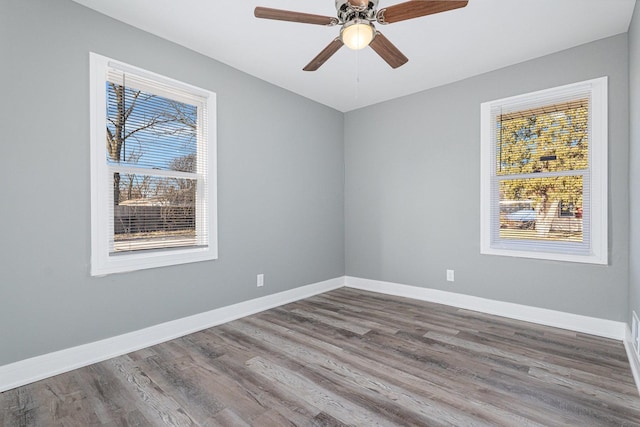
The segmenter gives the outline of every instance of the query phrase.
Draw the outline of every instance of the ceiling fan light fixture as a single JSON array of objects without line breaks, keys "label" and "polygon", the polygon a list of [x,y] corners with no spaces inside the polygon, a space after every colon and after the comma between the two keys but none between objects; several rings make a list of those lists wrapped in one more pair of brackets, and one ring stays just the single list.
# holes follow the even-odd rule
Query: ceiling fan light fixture
[{"label": "ceiling fan light fixture", "polygon": [[375,33],[373,25],[366,21],[356,19],[349,22],[344,25],[341,31],[341,40],[347,47],[353,50],[359,50],[367,47],[374,37]]},{"label": "ceiling fan light fixture", "polygon": [[255,7],[254,16],[259,18],[327,26],[341,25],[340,36],[335,38],[308,64],[304,67],[302,71],[315,71],[321,66],[344,45],[353,50],[359,50],[369,46],[390,66],[395,69],[405,64],[409,59],[383,35],[374,28],[373,21],[384,25],[448,11],[466,6],[469,0],[404,0],[403,2],[378,10],[378,0],[335,0],[336,17],[325,16],[263,7]]}]

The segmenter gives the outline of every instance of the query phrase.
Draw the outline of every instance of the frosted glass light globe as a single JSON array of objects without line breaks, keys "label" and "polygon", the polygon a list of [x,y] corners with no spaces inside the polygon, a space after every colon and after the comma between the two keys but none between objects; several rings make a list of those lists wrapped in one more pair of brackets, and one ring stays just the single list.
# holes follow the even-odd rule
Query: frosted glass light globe
[{"label": "frosted glass light globe", "polygon": [[344,44],[349,48],[353,50],[359,50],[365,48],[372,41],[374,34],[374,29],[372,25],[367,22],[355,21],[353,23],[344,26],[341,32],[341,38]]}]

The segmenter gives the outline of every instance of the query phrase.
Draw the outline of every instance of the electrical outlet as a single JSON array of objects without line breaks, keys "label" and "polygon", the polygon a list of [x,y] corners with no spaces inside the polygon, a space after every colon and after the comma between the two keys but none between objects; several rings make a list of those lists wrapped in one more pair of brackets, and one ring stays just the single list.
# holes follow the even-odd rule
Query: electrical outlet
[{"label": "electrical outlet", "polygon": [[452,282],[454,282],[454,270],[447,269],[446,272],[446,280]]},{"label": "electrical outlet", "polygon": [[261,287],[264,286],[264,274],[258,274],[257,277],[257,287]]}]

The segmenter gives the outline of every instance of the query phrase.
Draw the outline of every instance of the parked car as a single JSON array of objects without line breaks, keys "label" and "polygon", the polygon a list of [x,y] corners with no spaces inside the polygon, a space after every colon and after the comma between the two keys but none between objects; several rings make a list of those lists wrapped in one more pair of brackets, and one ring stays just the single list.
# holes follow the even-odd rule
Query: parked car
[{"label": "parked car", "polygon": [[533,200],[502,200],[500,203],[500,228],[535,229],[536,213],[533,207]]},{"label": "parked car", "polygon": [[532,209],[523,209],[507,214],[506,216],[509,228],[532,229],[536,228],[535,227],[536,215],[536,211]]}]

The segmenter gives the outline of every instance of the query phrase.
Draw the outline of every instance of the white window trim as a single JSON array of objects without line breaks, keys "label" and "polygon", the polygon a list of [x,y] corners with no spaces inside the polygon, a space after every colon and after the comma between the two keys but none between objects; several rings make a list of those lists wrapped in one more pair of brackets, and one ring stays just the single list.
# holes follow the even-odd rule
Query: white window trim
[{"label": "white window trim", "polygon": [[[481,104],[481,231],[481,254],[495,255],[598,264],[608,264],[608,174],[607,170],[608,160],[608,104],[607,77],[599,78],[558,87],[487,102]],[[591,140],[589,146],[590,154],[591,190],[591,237],[590,254],[580,255],[563,253],[499,248],[492,247],[491,238],[491,180],[495,159],[492,137],[492,128],[491,111],[497,106],[518,103],[528,99],[541,99],[548,98],[563,92],[577,91],[586,87],[590,88],[592,97],[591,110]]]},{"label": "white window trim", "polygon": [[[94,53],[90,53],[90,102],[91,208],[91,275],[96,276],[173,265],[218,259],[217,233],[216,112],[216,97],[215,93],[128,65]],[[107,71],[111,66],[122,70],[161,82],[169,86],[190,92],[206,98],[208,134],[207,154],[208,182],[207,213],[203,220],[207,223],[204,228],[209,232],[208,247],[164,249],[155,251],[144,251],[109,255],[109,237],[113,230],[109,231],[108,204],[113,190],[108,183],[109,167],[106,161],[105,145],[106,137],[106,91]]]}]

